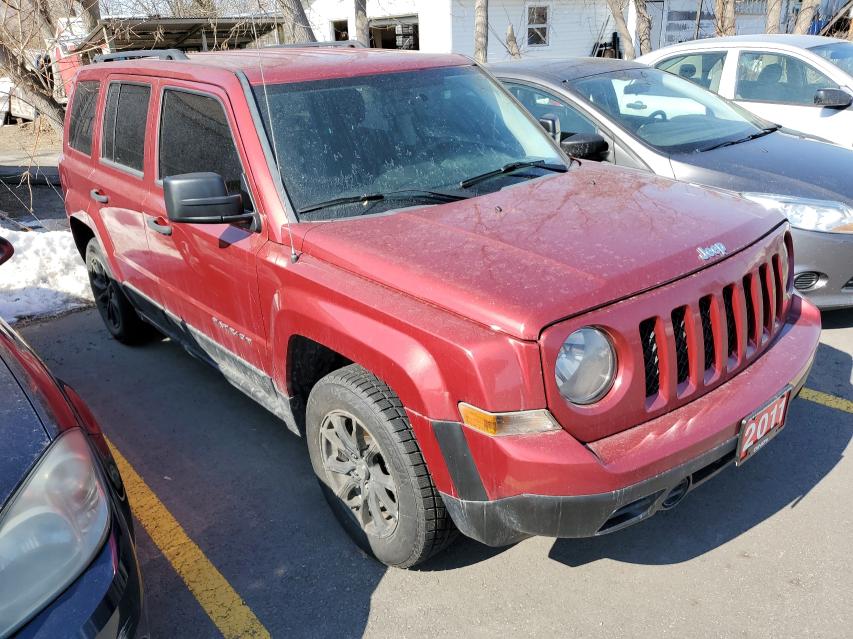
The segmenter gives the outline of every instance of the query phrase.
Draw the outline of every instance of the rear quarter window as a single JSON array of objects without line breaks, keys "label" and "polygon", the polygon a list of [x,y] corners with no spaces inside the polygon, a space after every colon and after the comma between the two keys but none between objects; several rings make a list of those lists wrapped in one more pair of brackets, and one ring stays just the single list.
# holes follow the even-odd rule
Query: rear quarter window
[{"label": "rear quarter window", "polygon": [[99,81],[84,81],[77,84],[74,94],[69,126],[69,146],[87,155],[91,155],[95,111],[100,85]]},{"label": "rear quarter window", "polygon": [[103,158],[138,171],[143,171],[146,127],[151,88],[147,85],[112,83],[109,88],[104,116],[102,148],[101,154]]}]

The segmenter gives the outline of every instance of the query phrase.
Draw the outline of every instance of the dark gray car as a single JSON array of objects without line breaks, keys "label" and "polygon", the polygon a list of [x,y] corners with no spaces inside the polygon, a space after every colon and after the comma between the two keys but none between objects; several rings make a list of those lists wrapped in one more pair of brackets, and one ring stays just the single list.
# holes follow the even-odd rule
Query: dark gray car
[{"label": "dark gray car", "polygon": [[785,214],[794,228],[796,262],[795,286],[823,309],[853,306],[853,151],[787,130],[757,118],[736,105],[682,78],[636,63],[620,60],[582,58],[554,60],[526,60],[490,65],[490,71],[558,138],[567,154],[583,159],[605,161],[684,181],[739,192],[752,201]]}]

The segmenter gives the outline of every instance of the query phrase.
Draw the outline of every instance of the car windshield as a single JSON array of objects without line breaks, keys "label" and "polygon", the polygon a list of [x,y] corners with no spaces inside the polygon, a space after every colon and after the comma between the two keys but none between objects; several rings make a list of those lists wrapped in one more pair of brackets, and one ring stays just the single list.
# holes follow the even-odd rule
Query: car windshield
[{"label": "car windshield", "polygon": [[571,82],[571,87],[585,99],[613,120],[630,134],[650,146],[665,153],[690,153],[740,141],[761,133],[767,124],[748,114],[742,109],[707,90],[677,76],[655,69],[628,69],[584,78]]},{"label": "car windshield", "polygon": [[289,198],[305,220],[335,219],[378,212],[410,204],[433,204],[492,191],[518,181],[546,175],[552,170],[565,170],[565,162],[540,126],[510,99],[502,88],[477,68],[465,66],[382,74],[327,80],[253,87]]},{"label": "car windshield", "polygon": [[853,43],[849,42],[834,42],[834,43],[812,47],[810,51],[826,59],[847,73],[853,76]]}]

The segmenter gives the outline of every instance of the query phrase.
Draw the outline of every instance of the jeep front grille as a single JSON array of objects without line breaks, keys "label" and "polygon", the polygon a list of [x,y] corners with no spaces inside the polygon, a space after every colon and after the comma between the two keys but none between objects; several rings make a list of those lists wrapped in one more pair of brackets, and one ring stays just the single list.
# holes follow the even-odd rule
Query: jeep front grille
[{"label": "jeep front grille", "polygon": [[[701,384],[725,371],[730,371],[751,359],[762,346],[773,337],[782,325],[785,283],[782,275],[784,260],[778,253],[749,272],[741,279],[722,288],[717,294],[707,295],[696,301],[674,308],[668,316],[651,317],[640,322],[639,331],[643,352],[647,405],[655,404],[663,389],[675,387],[677,396],[682,397]],[[675,351],[668,356],[667,349]]]}]

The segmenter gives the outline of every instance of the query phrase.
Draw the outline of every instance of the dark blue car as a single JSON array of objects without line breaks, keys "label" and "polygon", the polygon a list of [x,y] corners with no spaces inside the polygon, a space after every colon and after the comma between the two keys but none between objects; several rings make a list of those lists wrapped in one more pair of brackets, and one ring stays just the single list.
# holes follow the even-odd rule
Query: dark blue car
[{"label": "dark blue car", "polygon": [[[136,555],[130,509],[120,475],[103,436],[90,412],[73,390],[52,376],[36,355],[7,324],[0,319],[0,638],[145,637],[140,573]],[[12,257],[12,246],[0,237],[0,264]]]}]

